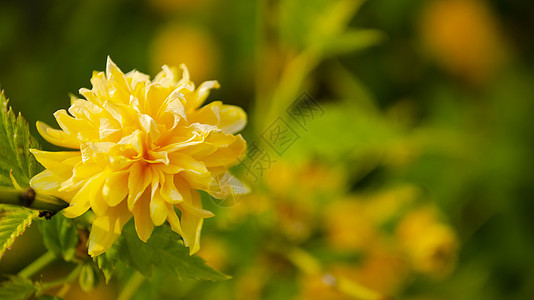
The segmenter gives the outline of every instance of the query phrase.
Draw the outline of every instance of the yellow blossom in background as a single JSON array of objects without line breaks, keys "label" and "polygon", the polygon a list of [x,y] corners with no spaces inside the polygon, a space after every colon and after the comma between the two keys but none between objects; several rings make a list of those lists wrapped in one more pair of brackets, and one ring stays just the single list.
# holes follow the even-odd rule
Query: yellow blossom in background
[{"label": "yellow blossom in background", "polygon": [[[216,101],[201,107],[211,89],[219,86],[216,81],[206,81],[196,88],[189,78],[188,70],[182,65],[182,78],[177,77],[176,71],[166,66],[151,82],[150,77],[135,70],[125,74],[108,58],[106,72],[94,72],[91,81],[93,89],[80,89],[80,93],[85,99],[72,98],[70,109],[57,111],[54,115],[61,129],[56,130],[38,121],[37,128],[41,135],[50,143],[75,150],[71,151],[51,152],[32,149],[36,159],[47,169],[32,179],[30,184],[36,191],[57,196],[71,204],[64,211],[65,216],[72,218],[80,216],[91,208],[95,215],[88,244],[90,256],[96,256],[107,250],[119,236],[125,223],[133,216],[137,233],[141,240],[147,241],[155,226],[161,225],[167,220],[174,231],[180,234],[192,253],[198,251],[200,232],[204,218],[212,217],[212,213],[203,209],[197,189],[219,196],[224,196],[222,191],[232,192],[231,188],[220,186],[221,178],[227,174],[228,167],[236,164],[246,148],[244,138],[235,134],[246,125],[246,115],[241,108]],[[181,211],[180,217],[176,214],[175,207]]]},{"label": "yellow blossom in background", "polygon": [[420,192],[417,188],[411,185],[403,185],[367,195],[352,195],[332,203],[324,210],[324,222],[327,234],[326,237],[331,246],[339,250],[348,251],[363,251],[372,246],[384,236],[380,229],[386,224],[400,215],[413,203]]},{"label": "yellow blossom in background", "polygon": [[151,44],[151,62],[154,69],[158,69],[163,65],[174,65],[185,64],[195,71],[192,79],[212,77],[216,73],[219,61],[218,56],[217,45],[214,41],[211,35],[200,27],[192,25],[171,23],[164,26],[158,30]]},{"label": "yellow blossom in background", "polygon": [[433,206],[425,206],[412,211],[404,217],[397,228],[396,233],[400,244],[406,255],[411,262],[414,269],[419,272],[437,277],[443,277],[452,271],[456,262],[456,258],[459,248],[459,241],[454,231],[450,226],[438,221],[438,214],[436,210]]},{"label": "yellow blossom in background", "polygon": [[355,298],[351,296],[346,294],[345,294],[334,287],[335,282],[331,282],[333,277],[323,274],[302,275],[299,281],[300,291],[300,295],[295,298],[300,300],[317,299],[342,300],[351,300]]},{"label": "yellow blossom in background", "polygon": [[218,270],[224,270],[228,264],[228,256],[229,250],[223,239],[218,238],[213,236],[203,236],[202,241],[203,247],[198,251],[197,255],[202,258],[212,267]]},{"label": "yellow blossom in background", "polygon": [[416,273],[443,279],[454,269],[457,254],[459,250],[459,243],[455,232],[450,226],[439,220],[438,209],[434,203],[428,202],[424,205],[419,204],[424,193],[414,185],[401,185],[383,191],[367,194],[354,195],[334,202],[325,209],[324,223],[326,230],[326,238],[332,248],[338,251],[358,253],[363,257],[359,263],[343,265],[344,276],[374,291],[387,295],[396,295],[407,282],[408,278]]},{"label": "yellow blossom in background", "polygon": [[402,255],[396,251],[395,246],[387,243],[376,243],[371,246],[364,254],[361,262],[356,265],[344,264],[340,264],[336,266],[332,266],[331,272],[338,277],[343,277],[359,284],[379,294],[389,296],[398,294],[398,293],[406,283],[410,272],[409,266],[406,263]]},{"label": "yellow blossom in background", "polygon": [[448,71],[475,84],[485,83],[502,63],[505,57],[504,41],[500,34],[497,21],[484,1],[474,0],[436,0],[429,3],[423,11],[420,26],[421,35],[423,43],[432,56]]}]

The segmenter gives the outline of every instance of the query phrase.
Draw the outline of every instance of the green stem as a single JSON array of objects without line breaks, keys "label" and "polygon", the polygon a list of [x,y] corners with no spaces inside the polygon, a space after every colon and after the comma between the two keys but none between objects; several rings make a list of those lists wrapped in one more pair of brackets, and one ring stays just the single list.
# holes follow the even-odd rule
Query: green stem
[{"label": "green stem", "polygon": [[130,278],[119,295],[117,299],[118,300],[127,300],[131,299],[138,289],[142,284],[144,282],[145,278],[143,275],[136,271]]},{"label": "green stem", "polygon": [[32,276],[38,272],[49,264],[54,261],[56,257],[52,252],[48,251],[29,265],[19,272],[18,275],[19,276],[23,278],[28,278]]},{"label": "green stem", "polygon": [[51,196],[47,195],[37,194],[33,189],[29,188],[22,190],[13,188],[5,187],[0,187],[0,203],[4,204],[8,204],[22,206],[33,209],[40,210],[55,212],[59,211],[65,208],[70,204],[58,198]]},{"label": "green stem", "polygon": [[52,281],[42,284],[41,290],[44,292],[45,291],[51,288],[62,285],[67,284],[75,280],[81,272],[82,264],[80,264],[76,266],[76,267],[67,277]]}]

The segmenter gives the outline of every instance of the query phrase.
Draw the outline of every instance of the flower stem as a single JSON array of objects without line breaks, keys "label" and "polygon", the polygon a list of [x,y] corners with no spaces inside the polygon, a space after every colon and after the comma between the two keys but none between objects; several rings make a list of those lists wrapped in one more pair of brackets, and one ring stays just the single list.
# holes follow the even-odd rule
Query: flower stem
[{"label": "flower stem", "polygon": [[129,279],[128,281],[119,295],[117,299],[118,300],[128,300],[132,298],[135,293],[142,284],[144,282],[145,278],[142,274],[136,271]]},{"label": "flower stem", "polygon": [[56,256],[51,252],[49,251],[44,254],[31,263],[18,273],[18,277],[19,276],[23,278],[28,278],[32,276],[38,272],[49,264],[55,260]]},{"label": "flower stem", "polygon": [[0,203],[4,204],[8,204],[22,206],[33,209],[47,211],[56,212],[66,208],[69,204],[61,199],[51,196],[47,195],[37,194],[32,188],[28,188],[24,190],[6,187],[0,187]]},{"label": "flower stem", "polygon": [[43,292],[51,288],[62,285],[68,284],[75,280],[81,272],[82,264],[78,264],[73,270],[67,277],[63,278],[53,281],[47,282],[42,284],[41,289]]}]

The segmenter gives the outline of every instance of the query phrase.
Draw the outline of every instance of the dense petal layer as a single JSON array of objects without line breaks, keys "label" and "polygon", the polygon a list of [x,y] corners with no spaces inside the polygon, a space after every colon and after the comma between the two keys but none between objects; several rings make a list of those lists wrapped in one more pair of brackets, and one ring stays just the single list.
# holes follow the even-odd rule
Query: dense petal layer
[{"label": "dense petal layer", "polygon": [[88,243],[88,251],[90,256],[96,256],[105,252],[117,239],[119,237],[123,227],[132,216],[125,202],[124,202],[119,205],[108,210],[107,214],[96,217],[93,223]]},{"label": "dense petal layer", "polygon": [[233,183],[224,182],[228,167],[237,163],[245,150],[245,142],[241,136],[233,135],[242,129],[246,122],[246,115],[241,108],[216,101],[201,108],[211,89],[220,87],[216,81],[203,82],[197,89],[190,79],[188,70],[182,65],[181,79],[176,69],[165,66],[152,82],[147,75],[134,70],[125,74],[108,58],[105,72],[94,72],[91,80],[92,88],[78,90],[84,99],[72,96],[69,110],[59,110],[54,114],[60,129],[54,129],[43,123],[37,122],[38,131],[50,143],[78,151],[51,152],[32,150],[36,158],[46,169],[31,180],[31,184],[37,191],[61,197],[71,204],[63,211],[66,217],[77,217],[91,209],[96,215],[89,240],[89,254],[95,256],[105,252],[118,237],[125,223],[133,216],[137,234],[141,240],[147,241],[155,227],[167,221],[173,230],[181,235],[192,253],[198,252],[201,227],[204,219],[213,216],[211,212],[203,210],[198,189],[221,197],[236,194]]}]

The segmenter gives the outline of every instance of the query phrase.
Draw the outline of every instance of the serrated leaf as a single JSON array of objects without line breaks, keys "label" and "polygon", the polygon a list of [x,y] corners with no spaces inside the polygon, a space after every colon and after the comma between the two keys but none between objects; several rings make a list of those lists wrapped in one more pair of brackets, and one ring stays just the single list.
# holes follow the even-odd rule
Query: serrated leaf
[{"label": "serrated leaf", "polygon": [[74,258],[76,252],[76,248],[79,240],[76,227],[72,220],[68,219],[60,213],[54,216],[49,220],[44,219],[39,223],[43,236],[44,243],[47,249],[51,251],[58,256],[62,256],[67,262]]},{"label": "serrated leaf", "polygon": [[190,256],[188,248],[184,246],[179,235],[174,232],[167,226],[160,226],[155,229],[147,243],[142,242],[138,237],[133,227],[133,223],[129,221],[129,224],[124,228],[118,249],[119,253],[118,258],[147,277],[151,277],[156,270],[161,271],[179,278],[190,278],[200,280],[220,281],[228,279],[228,276],[214,270],[205,264],[204,260],[197,256]]},{"label": "serrated leaf", "polygon": [[20,114],[16,117],[11,108],[8,108],[8,101],[5,96],[3,91],[0,91],[0,186],[13,186],[10,176],[10,171],[13,170],[13,175],[20,186],[29,186],[30,179],[41,170],[41,167],[29,151],[30,148],[40,148],[35,138],[30,135],[28,124]]},{"label": "serrated leaf", "polygon": [[38,216],[38,212],[29,210],[24,208],[18,208],[12,209],[0,213],[0,259],[4,253],[13,243],[16,237],[22,234],[31,224],[33,219]]},{"label": "serrated leaf", "polygon": [[0,299],[9,300],[21,300],[28,299],[36,292],[36,288],[34,284],[31,280],[23,278],[16,276],[9,276],[9,281],[3,282],[0,286]]}]

